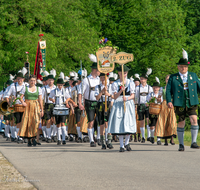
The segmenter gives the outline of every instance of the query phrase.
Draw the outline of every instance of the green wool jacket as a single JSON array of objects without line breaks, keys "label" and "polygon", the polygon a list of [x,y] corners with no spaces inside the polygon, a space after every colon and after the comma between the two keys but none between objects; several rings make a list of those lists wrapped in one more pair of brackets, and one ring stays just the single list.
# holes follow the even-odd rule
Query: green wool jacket
[{"label": "green wool jacket", "polygon": [[[184,86],[181,78],[179,73],[175,73],[177,74],[172,74],[169,79],[168,82],[166,89],[166,97],[167,103],[172,102],[173,99],[173,105],[175,106],[182,107],[184,102],[183,103],[184,97]],[[197,76],[196,73],[190,72],[188,72],[188,88],[189,94],[190,106],[198,105],[199,104],[198,97],[198,93],[200,93],[200,81],[199,81]]]}]

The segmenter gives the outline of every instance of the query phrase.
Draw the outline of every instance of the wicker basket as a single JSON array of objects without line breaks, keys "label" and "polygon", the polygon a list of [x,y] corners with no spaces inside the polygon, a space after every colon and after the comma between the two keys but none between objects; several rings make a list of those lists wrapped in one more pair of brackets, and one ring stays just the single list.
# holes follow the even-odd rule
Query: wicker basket
[{"label": "wicker basket", "polygon": [[149,113],[153,115],[159,115],[159,114],[161,110],[161,106],[162,108],[161,104],[150,103],[149,109]]},{"label": "wicker basket", "polygon": [[14,111],[17,112],[24,112],[25,111],[25,107],[23,105],[19,104],[15,104],[14,107]]}]

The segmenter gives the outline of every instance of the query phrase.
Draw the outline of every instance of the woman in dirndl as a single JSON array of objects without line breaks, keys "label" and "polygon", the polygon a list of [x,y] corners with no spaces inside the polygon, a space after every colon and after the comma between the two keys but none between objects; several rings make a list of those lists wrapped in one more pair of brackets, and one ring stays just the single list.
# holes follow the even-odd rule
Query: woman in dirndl
[{"label": "woman in dirndl", "polygon": [[167,75],[165,79],[166,83],[166,84],[165,88],[164,86],[162,92],[163,97],[163,101],[161,111],[158,118],[156,126],[155,134],[153,134],[159,138],[165,139],[165,143],[164,145],[168,146],[168,142],[167,139],[171,139],[170,140],[171,145],[175,145],[174,140],[173,142],[173,137],[177,138],[176,137],[177,133],[177,125],[176,116],[174,110],[175,109],[169,109],[167,105],[166,98],[166,87],[169,79],[170,75]]},{"label": "woman in dirndl", "polygon": [[[25,109],[22,120],[22,124],[21,128],[19,132],[19,136],[28,138],[28,146],[36,146],[37,143],[35,139],[37,134],[38,126],[39,128],[40,119],[43,115],[42,93],[42,91],[40,87],[36,87],[36,77],[35,75],[31,75],[29,78],[29,85],[22,89],[21,94],[21,101],[23,106],[25,106]],[[25,101],[24,103],[23,98],[25,95]],[[31,141],[32,139],[32,143]]]},{"label": "woman in dirndl", "polygon": [[[121,66],[117,67],[118,74],[120,79],[119,79],[112,84],[112,89],[114,96],[115,101],[114,102],[110,115],[108,125],[108,133],[110,133],[114,135],[119,135],[120,147],[120,152],[124,152],[124,147],[127,151],[131,151],[131,148],[129,144],[130,134],[132,134],[136,133],[136,124],[135,109],[134,100],[133,102],[135,90],[135,86],[134,82],[127,78],[128,73],[129,69],[125,64],[124,67],[124,85],[123,87],[122,77]],[[124,113],[124,102],[126,107],[126,111]],[[124,145],[123,139],[125,134],[125,147]],[[125,91],[125,95],[123,98],[123,91]]]}]

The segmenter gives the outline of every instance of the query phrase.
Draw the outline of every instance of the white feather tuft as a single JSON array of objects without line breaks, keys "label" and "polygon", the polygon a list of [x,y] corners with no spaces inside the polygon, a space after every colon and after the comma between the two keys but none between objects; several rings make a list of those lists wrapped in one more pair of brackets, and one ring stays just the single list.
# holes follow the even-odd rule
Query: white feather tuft
[{"label": "white feather tuft", "polygon": [[140,77],[139,74],[135,74],[135,78],[138,78],[140,81]]},{"label": "white feather tuft", "polygon": [[87,71],[84,67],[84,70],[82,70],[82,75],[83,77],[87,77]]},{"label": "white feather tuft", "polygon": [[68,82],[70,78],[67,76],[65,76],[64,81],[67,82]]},{"label": "white feather tuft", "polygon": [[37,83],[42,84],[44,83],[42,81],[38,79],[37,82]]},{"label": "white feather tuft", "polygon": [[22,71],[23,76],[26,76],[24,75],[28,72],[26,68],[24,67],[23,66],[21,73]]},{"label": "white feather tuft", "polygon": [[114,73],[112,72],[109,73],[109,78],[114,78]]},{"label": "white feather tuft", "polygon": [[147,68],[147,72],[146,74],[147,78],[152,72],[152,69],[151,68]]},{"label": "white feather tuft", "polygon": [[10,73],[9,78],[11,80],[13,80],[15,78],[15,74],[13,77]]},{"label": "white feather tuft", "polygon": [[158,77],[155,77],[157,83],[158,82],[160,85],[160,81]]},{"label": "white feather tuft", "polygon": [[19,70],[18,73],[23,71],[21,70]]},{"label": "white feather tuft", "polygon": [[51,73],[54,77],[54,79],[56,75],[56,71],[57,70],[53,69],[50,71],[50,75]]},{"label": "white feather tuft", "polygon": [[97,62],[97,57],[93,54],[89,54],[89,57],[92,62]]},{"label": "white feather tuft", "polygon": [[60,74],[60,79],[61,77],[64,81],[64,73],[62,71]]},{"label": "white feather tuft", "polygon": [[73,70],[74,76],[74,77],[78,77],[78,73],[77,73],[74,71]]},{"label": "white feather tuft", "polygon": [[50,74],[49,73],[48,71],[44,71],[43,73],[45,78],[46,77]]},{"label": "white feather tuft", "polygon": [[183,59],[187,59],[188,61],[188,55],[186,51],[182,48],[183,52],[182,51],[183,57]]},{"label": "white feather tuft", "polygon": [[134,80],[132,75],[130,78],[131,82],[135,81]]},{"label": "white feather tuft", "polygon": [[118,74],[114,73],[114,79],[117,80],[118,78]]},{"label": "white feather tuft", "polygon": [[70,75],[70,77],[74,77],[75,75],[74,76],[74,71],[69,73]]}]

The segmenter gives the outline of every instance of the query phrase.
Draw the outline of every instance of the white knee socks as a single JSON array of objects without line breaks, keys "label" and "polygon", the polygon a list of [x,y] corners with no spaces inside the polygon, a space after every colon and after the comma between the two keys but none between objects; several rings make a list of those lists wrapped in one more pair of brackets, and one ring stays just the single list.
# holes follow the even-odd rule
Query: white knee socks
[{"label": "white knee socks", "polygon": [[58,127],[57,130],[57,137],[60,142],[61,140],[61,127]]},{"label": "white knee socks", "polygon": [[90,144],[92,142],[94,142],[93,134],[94,128],[90,129],[88,129],[88,135],[90,140]]},{"label": "white knee socks", "polygon": [[51,139],[51,126],[50,128],[46,128],[47,134],[47,138],[50,139]]},{"label": "white knee socks", "polygon": [[100,139],[100,126],[98,126],[97,130],[98,128],[97,135],[97,139]]},{"label": "white knee socks", "polygon": [[46,132],[46,126],[42,126],[42,130],[44,138],[46,138],[47,137]]},{"label": "white knee socks", "polygon": [[151,135],[151,137],[154,137],[154,133],[155,129],[150,129]]},{"label": "white knee socks", "polygon": [[105,138],[106,142],[108,139],[107,138],[108,132],[106,131],[108,131],[106,127],[105,130]]},{"label": "white knee socks", "polygon": [[10,137],[10,132],[9,134],[10,126],[9,125],[5,125],[5,131],[4,132],[6,137]]},{"label": "white knee socks", "polygon": [[149,138],[151,135],[151,131],[149,130],[151,130],[148,124],[147,127],[147,137]]},{"label": "white knee socks", "polygon": [[143,138],[145,139],[145,128],[144,127],[140,127],[140,130]]},{"label": "white knee socks", "polygon": [[129,144],[130,135],[126,135],[125,138],[125,145]]},{"label": "white knee socks", "polygon": [[62,141],[65,141],[66,128],[67,127],[63,126],[61,127],[62,131]]},{"label": "white knee socks", "polygon": [[80,131],[80,127],[77,126],[76,129],[77,129],[78,137],[82,139],[82,132]]},{"label": "white knee socks", "polygon": [[66,126],[66,136],[68,136],[68,126]]},{"label": "white knee socks", "polygon": [[120,147],[124,148],[124,145],[123,140],[124,136],[123,135],[119,135]]}]

